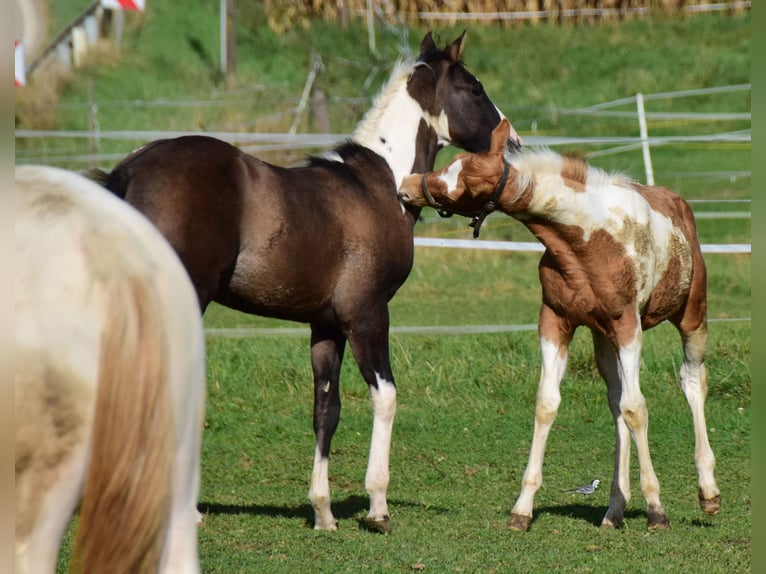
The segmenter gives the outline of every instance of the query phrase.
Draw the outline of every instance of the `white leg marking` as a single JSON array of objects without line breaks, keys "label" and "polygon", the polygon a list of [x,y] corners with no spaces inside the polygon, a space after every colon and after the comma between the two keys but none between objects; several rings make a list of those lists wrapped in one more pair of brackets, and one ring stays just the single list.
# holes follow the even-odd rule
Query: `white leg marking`
[{"label": "white leg marking", "polygon": [[660,487],[651,460],[648,441],[648,412],[645,399],[640,390],[639,381],[639,369],[642,340],[642,332],[640,326],[640,320],[636,319],[637,326],[633,341],[619,349],[620,369],[622,380],[622,395],[620,401],[620,407],[625,423],[635,441],[640,470],[640,484],[642,493],[647,503],[647,512],[649,516],[650,526],[658,520],[667,521],[664,509],[660,501]]},{"label": "white leg marking", "polygon": [[[703,360],[707,336],[706,332],[701,330],[690,334],[684,338],[684,361],[680,370],[681,385],[692,413],[695,435],[695,464],[697,469],[700,497],[704,500],[711,500],[721,495],[714,478],[715,458],[708,440],[704,408],[707,392],[707,372]],[[711,512],[717,512],[716,508],[705,510]]]},{"label": "white leg marking", "polygon": [[370,497],[370,508],[368,519],[376,521],[383,521],[389,517],[387,505],[386,494],[389,481],[389,459],[393,422],[396,410],[396,388],[393,383],[384,379],[376,373],[377,389],[371,387],[371,397],[374,413],[372,437],[365,484]]},{"label": "white leg marking", "polygon": [[540,341],[542,356],[542,369],[540,381],[536,398],[534,432],[527,466],[522,479],[522,490],[512,510],[512,515],[531,517],[532,513],[535,494],[542,484],[542,465],[548,434],[555,419],[560,402],[560,384],[565,372],[568,358],[568,349],[541,336]]},{"label": "white leg marking", "polygon": [[329,460],[321,455],[318,446],[315,452],[315,456],[309,492],[309,500],[315,512],[315,529],[320,530],[337,530],[337,523],[331,511],[330,499],[329,476]]}]

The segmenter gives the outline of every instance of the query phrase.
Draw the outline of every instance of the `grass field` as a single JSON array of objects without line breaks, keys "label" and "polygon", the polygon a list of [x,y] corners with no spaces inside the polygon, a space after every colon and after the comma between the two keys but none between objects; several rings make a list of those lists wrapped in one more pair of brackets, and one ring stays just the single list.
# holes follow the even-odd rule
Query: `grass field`
[{"label": "grass field", "polygon": [[[723,502],[722,514],[708,518],[698,509],[691,415],[677,381],[682,352],[676,332],[666,323],[646,334],[641,370],[642,389],[648,401],[652,455],[672,529],[647,534],[634,451],[631,477],[633,493],[623,530],[606,532],[596,528],[607,507],[614,446],[612,421],[585,330],[576,335],[562,389],[563,403],[547,444],[543,485],[536,498],[535,520],[527,533],[510,532],[504,527],[527,461],[540,361],[535,330],[479,334],[403,333],[399,327],[436,326],[526,325],[536,322],[540,296],[536,254],[417,248],[413,273],[391,302],[391,352],[399,402],[392,448],[389,499],[393,530],[390,536],[373,535],[362,527],[368,504],[363,484],[372,423],[367,391],[349,352],[342,374],[342,421],[333,443],[330,476],[338,533],[315,532],[307,492],[314,450],[308,335],[306,327],[211,306],[204,319],[208,329],[294,327],[290,334],[232,338],[208,336],[208,398],[202,472],[200,546],[202,570],[209,573],[300,572],[688,572],[735,573],[751,571],[750,255],[708,254],[710,319],[708,425]],[[182,14],[170,2],[157,0],[146,15],[129,23],[120,61],[95,63],[69,81],[56,120],[59,129],[86,129],[88,78],[97,99],[101,129],[287,130],[309,66],[310,47],[322,53],[325,65],[319,84],[328,96],[332,130],[349,133],[387,75],[387,67],[397,56],[396,40],[380,32],[381,59],[366,54],[367,36],[361,24],[344,31],[322,22],[278,36],[258,21],[258,9],[241,2],[238,79],[221,84],[209,63],[215,61],[217,3],[191,0]],[[560,115],[551,111],[591,105],[632,95],[748,83],[750,70],[748,14],[625,22],[602,27],[556,29],[543,25],[508,29],[468,25],[465,60],[522,135],[638,135],[635,121]],[[658,180],[692,199],[750,199],[750,176],[689,176],[690,172],[750,170],[750,144],[669,145],[652,151]],[[651,103],[654,111],[749,112],[749,91]],[[699,219],[701,243],[750,243],[750,218]],[[650,122],[652,135],[700,134],[747,129],[750,122]],[[86,149],[81,141],[17,142],[17,156],[45,158]],[[438,220],[428,209],[416,235],[469,238],[465,219]],[[482,239],[533,240],[523,225],[492,215]],[[593,160],[597,165],[643,176],[640,149]],[[163,99],[224,102],[210,107],[125,105],[128,101],[156,102]],[[600,477],[603,486],[589,499],[560,492]],[[101,142],[100,151],[126,153],[137,142]],[[748,210],[739,204],[699,204],[695,211]],[[279,164],[295,161],[295,155],[270,152],[264,157]],[[455,38],[462,25],[439,29],[442,40]],[[411,29],[408,35],[413,51],[425,29]],[[65,164],[78,170],[84,162]]]},{"label": "grass field", "polygon": [[[333,534],[312,532],[313,514],[305,498],[313,453],[308,336],[208,340],[210,398],[205,439],[202,502],[207,519],[200,532],[202,561],[207,572],[291,572],[307,567],[316,572],[344,571],[525,572],[748,572],[750,551],[750,431],[749,322],[711,322],[708,424],[725,505],[719,517],[705,517],[697,507],[691,418],[676,377],[681,355],[676,332],[665,324],[646,334],[641,376],[650,411],[650,443],[672,530],[647,535],[635,461],[632,474],[633,494],[623,531],[603,532],[596,527],[606,510],[613,455],[612,424],[586,332],[578,332],[562,388],[563,402],[548,444],[544,482],[536,501],[536,520],[526,535],[507,531],[504,525],[526,464],[540,359],[534,332],[469,335],[392,335],[392,357],[399,388],[399,406],[393,443],[390,500],[394,533],[388,538],[371,535],[362,526],[367,503],[363,482],[371,421],[366,388],[351,359],[344,364],[342,421],[334,443],[330,478],[341,531]],[[532,257],[472,253],[460,254],[418,250],[415,273],[393,301],[393,325],[526,323],[535,319],[537,301],[528,279],[534,272]],[[723,297],[711,296],[711,315],[748,316],[747,294],[737,296],[750,270],[744,255],[717,265],[731,291]],[[597,477],[605,481],[604,487],[588,500],[559,492]],[[207,322],[218,324],[219,314],[213,308]],[[478,290],[471,278],[485,286]],[[433,287],[445,284],[446,293]]]}]

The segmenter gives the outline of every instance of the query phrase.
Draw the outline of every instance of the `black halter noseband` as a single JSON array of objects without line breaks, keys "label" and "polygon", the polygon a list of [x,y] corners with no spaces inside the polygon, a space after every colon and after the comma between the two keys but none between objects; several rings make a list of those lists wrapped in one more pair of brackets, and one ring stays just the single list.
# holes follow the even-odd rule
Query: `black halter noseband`
[{"label": "black halter noseband", "polygon": [[507,161],[503,161],[503,173],[498,185],[489,200],[476,212],[463,212],[446,207],[442,205],[433,197],[428,188],[427,181],[428,173],[423,174],[421,181],[421,189],[426,200],[430,206],[434,208],[441,217],[446,218],[450,217],[455,214],[466,216],[472,218],[468,226],[473,228],[473,237],[478,238],[481,226],[485,218],[496,209],[498,201],[507,182],[510,166]]}]

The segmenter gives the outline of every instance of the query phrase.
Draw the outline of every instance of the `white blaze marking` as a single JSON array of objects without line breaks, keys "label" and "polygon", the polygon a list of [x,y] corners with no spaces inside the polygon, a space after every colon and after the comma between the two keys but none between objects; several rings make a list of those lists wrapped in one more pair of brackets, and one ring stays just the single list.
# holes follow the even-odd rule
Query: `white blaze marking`
[{"label": "white blaze marking", "polygon": [[451,195],[456,191],[458,178],[463,168],[463,161],[462,159],[451,164],[446,172],[437,178],[444,183],[447,189],[447,195]]}]

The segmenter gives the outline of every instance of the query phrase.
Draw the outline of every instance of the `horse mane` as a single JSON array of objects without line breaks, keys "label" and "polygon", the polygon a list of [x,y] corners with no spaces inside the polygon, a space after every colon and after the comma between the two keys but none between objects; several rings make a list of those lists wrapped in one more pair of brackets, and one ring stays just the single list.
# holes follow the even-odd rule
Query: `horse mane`
[{"label": "horse mane", "polygon": [[391,73],[388,79],[374,98],[371,107],[365,114],[354,130],[351,136],[352,141],[357,142],[363,142],[376,135],[373,130],[378,125],[383,113],[394,96],[409,79],[416,67],[422,65],[428,65],[423,62],[413,62],[399,59],[394,65]]},{"label": "horse mane", "polygon": [[562,155],[546,147],[540,148],[525,148],[520,151],[514,152],[507,148],[504,154],[504,159],[518,171],[518,183],[520,191],[525,191],[534,185],[535,177],[547,175],[558,175],[583,186],[587,183],[588,187],[601,187],[616,186],[630,189],[635,181],[620,172],[608,172],[598,167],[590,165],[584,158],[573,155]]},{"label": "horse mane", "polygon": [[[162,558],[168,506],[171,497],[174,433],[170,391],[165,383],[168,375],[167,341],[164,336],[160,303],[153,296],[151,277],[129,270],[124,273],[99,257],[108,246],[94,245],[87,255],[97,283],[104,294],[104,307],[111,314],[102,333],[91,459],[84,491],[74,551],[73,571],[124,573],[158,571]],[[97,236],[92,239],[102,245],[106,240]]]}]

